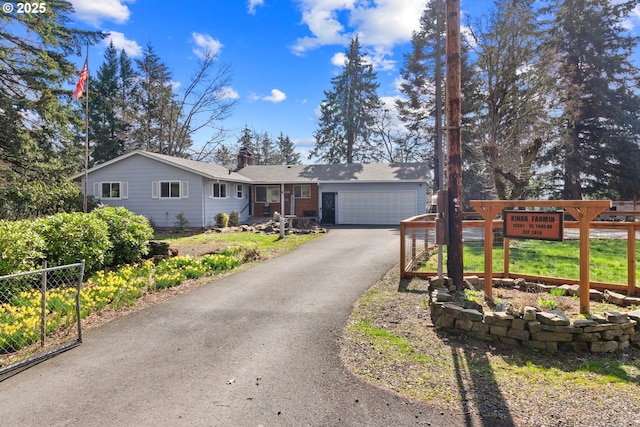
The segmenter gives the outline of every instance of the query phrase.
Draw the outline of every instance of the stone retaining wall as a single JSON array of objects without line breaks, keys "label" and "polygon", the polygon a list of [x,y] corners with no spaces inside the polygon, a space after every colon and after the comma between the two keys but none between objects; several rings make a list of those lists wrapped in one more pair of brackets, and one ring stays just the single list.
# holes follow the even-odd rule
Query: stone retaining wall
[{"label": "stone retaining wall", "polygon": [[502,312],[483,312],[483,308],[479,304],[455,303],[452,293],[444,284],[432,281],[429,286],[430,296],[429,301],[432,319],[435,327],[452,333],[461,334],[491,342],[500,342],[504,344],[548,351],[554,353],[560,351],[591,352],[612,352],[632,346],[640,347],[640,309],[628,313],[610,312],[602,316],[591,315],[591,319],[580,319],[570,320],[563,312],[556,310],[545,312],[533,307],[527,307],[521,312],[510,311]]}]

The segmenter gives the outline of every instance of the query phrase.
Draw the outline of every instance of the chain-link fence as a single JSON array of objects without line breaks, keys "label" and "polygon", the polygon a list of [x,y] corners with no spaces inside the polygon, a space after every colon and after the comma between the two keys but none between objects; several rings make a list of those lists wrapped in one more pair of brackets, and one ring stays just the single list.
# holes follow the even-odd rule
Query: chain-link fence
[{"label": "chain-link fence", "polygon": [[84,262],[75,264],[49,268],[23,273],[4,276],[0,276],[0,381],[44,359],[76,346],[82,342],[80,303],[80,295],[84,270]]}]

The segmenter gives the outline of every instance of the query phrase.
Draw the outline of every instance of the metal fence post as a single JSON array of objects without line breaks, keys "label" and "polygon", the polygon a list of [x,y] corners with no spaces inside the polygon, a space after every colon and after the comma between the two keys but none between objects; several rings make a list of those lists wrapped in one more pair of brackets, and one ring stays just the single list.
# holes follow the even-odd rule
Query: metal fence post
[{"label": "metal fence post", "polygon": [[41,332],[40,330],[41,338],[41,347],[45,347],[46,335],[46,304],[47,282],[47,263],[46,260],[43,264],[43,269],[41,277]]},{"label": "metal fence post", "polygon": [[78,339],[77,343],[82,343],[81,309],[80,304],[80,295],[82,287],[84,271],[85,263],[84,258],[81,262],[79,276],[78,274],[78,279],[76,297],[76,315],[77,319]]}]

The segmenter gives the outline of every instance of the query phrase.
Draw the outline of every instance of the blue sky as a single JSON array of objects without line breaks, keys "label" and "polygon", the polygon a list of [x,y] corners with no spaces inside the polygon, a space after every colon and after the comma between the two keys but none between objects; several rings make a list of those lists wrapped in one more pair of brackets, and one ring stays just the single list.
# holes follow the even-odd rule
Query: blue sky
[{"label": "blue sky", "polygon": [[[274,139],[282,132],[291,138],[306,163],[306,153],[313,147],[319,103],[324,99],[323,91],[331,89],[330,79],[341,71],[344,53],[352,37],[357,35],[378,73],[379,96],[388,102],[398,96],[399,70],[402,65],[403,54],[410,51],[410,38],[413,31],[419,29],[419,18],[428,0],[144,0],[70,0],[74,6],[76,27],[106,31],[111,36],[101,45],[90,48],[90,71],[93,76],[102,62],[104,50],[110,41],[134,58],[140,58],[145,45],[151,43],[160,57],[169,68],[179,90],[196,68],[199,55],[207,48],[215,52],[218,61],[232,66],[232,84],[227,92],[238,100],[231,117],[221,124],[229,130],[228,143],[235,143],[245,125],[260,132],[268,132]],[[472,15],[485,12],[493,4],[492,0],[461,0],[462,13]],[[195,145],[206,138],[206,134],[195,137]],[[84,58],[78,58],[79,69]]]}]

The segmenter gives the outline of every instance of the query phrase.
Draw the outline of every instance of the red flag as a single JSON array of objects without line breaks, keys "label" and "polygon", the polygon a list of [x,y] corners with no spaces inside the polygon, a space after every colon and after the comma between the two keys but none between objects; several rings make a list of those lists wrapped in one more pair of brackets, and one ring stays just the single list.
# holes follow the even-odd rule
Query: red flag
[{"label": "red flag", "polygon": [[86,59],[85,62],[80,74],[79,79],[76,85],[75,90],[73,94],[74,98],[77,100],[82,96],[85,83],[88,78],[88,64]]}]

